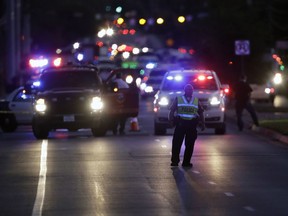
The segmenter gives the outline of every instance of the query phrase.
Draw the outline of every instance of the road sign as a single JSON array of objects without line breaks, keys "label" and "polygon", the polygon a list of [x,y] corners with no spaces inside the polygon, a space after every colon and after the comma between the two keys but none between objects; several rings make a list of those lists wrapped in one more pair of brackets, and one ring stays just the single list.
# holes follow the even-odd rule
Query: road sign
[{"label": "road sign", "polygon": [[235,42],[235,54],[238,55],[250,55],[250,44],[249,40],[238,40],[236,41]]}]

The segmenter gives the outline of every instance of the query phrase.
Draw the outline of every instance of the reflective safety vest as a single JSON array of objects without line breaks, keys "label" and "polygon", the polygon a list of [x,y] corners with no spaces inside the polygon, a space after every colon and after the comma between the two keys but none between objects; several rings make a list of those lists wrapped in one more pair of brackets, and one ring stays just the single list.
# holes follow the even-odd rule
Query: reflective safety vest
[{"label": "reflective safety vest", "polygon": [[194,97],[193,96],[190,102],[188,102],[185,97],[186,96],[178,96],[177,99],[178,99],[177,110],[177,115],[182,119],[187,120],[191,120],[198,117],[198,98]]}]

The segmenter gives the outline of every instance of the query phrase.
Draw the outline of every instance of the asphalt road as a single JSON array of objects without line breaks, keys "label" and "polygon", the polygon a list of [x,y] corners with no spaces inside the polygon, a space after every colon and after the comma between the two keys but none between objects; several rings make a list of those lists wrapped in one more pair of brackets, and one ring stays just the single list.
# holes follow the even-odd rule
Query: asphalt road
[{"label": "asphalt road", "polygon": [[0,216],[19,215],[88,216],[92,215],[111,216],[135,215],[139,216],[212,215],[230,216],[257,215],[288,215],[288,147],[279,142],[268,139],[248,130],[240,133],[233,121],[227,121],[227,135],[214,135],[213,130],[208,129],[199,134],[192,160],[194,165],[193,169],[170,168],[170,156],[171,142],[173,130],[169,130],[166,136],[153,136],[153,122],[151,101],[142,102],[141,112],[138,119],[140,128],[140,132],[129,132],[129,121],[127,125],[127,136],[114,136],[110,132],[106,137],[98,138],[93,138],[90,131],[71,132],[61,131],[53,132],[48,140],[35,140],[29,127],[20,127],[16,133],[8,134],[0,133]]}]

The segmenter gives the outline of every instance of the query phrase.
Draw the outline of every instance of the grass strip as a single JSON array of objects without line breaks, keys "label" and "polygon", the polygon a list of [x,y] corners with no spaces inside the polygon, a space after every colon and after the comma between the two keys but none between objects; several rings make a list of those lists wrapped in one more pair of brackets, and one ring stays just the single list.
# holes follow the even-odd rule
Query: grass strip
[{"label": "grass strip", "polygon": [[266,128],[271,129],[280,133],[284,135],[288,135],[288,119],[277,119],[273,120],[264,120],[259,122],[260,126]]}]

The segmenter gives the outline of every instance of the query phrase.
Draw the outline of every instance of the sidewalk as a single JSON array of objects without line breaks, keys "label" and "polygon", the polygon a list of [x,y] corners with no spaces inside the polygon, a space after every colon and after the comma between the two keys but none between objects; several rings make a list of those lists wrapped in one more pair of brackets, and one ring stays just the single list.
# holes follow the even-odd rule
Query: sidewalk
[{"label": "sidewalk", "polygon": [[[267,128],[252,126],[251,131],[264,136],[273,140],[277,140],[285,144],[288,144],[288,136],[286,136],[280,133]],[[263,120],[275,119],[279,119],[288,118],[288,113],[266,113],[258,112],[257,114],[260,121]],[[228,121],[232,121],[236,123],[236,117],[235,110],[233,109],[227,109],[226,112],[226,117]],[[244,111],[243,114],[243,120],[245,123],[246,127],[252,125],[253,125],[253,123],[251,117],[247,111]]]}]

